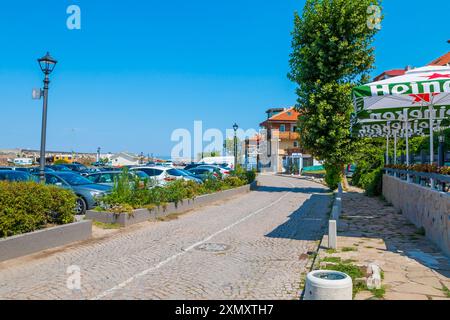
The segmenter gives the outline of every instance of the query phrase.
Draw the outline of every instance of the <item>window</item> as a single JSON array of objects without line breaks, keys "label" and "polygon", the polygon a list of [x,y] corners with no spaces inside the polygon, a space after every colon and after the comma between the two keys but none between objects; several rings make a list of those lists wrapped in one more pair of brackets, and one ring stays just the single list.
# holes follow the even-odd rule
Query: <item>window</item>
[{"label": "window", "polygon": [[104,174],[100,175],[100,179],[99,177],[98,183],[114,183],[114,178],[112,174]]},{"label": "window", "polygon": [[294,141],[293,145],[294,143],[294,148],[297,148],[298,146],[298,141]]},{"label": "window", "polygon": [[98,175],[91,175],[86,178],[89,179],[91,182],[96,183],[98,182],[100,175],[96,174]]},{"label": "window", "polygon": [[297,130],[297,126],[293,125],[291,127],[291,131],[294,132],[298,131]]},{"label": "window", "polygon": [[285,124],[281,124],[279,130],[281,132],[285,132]]}]

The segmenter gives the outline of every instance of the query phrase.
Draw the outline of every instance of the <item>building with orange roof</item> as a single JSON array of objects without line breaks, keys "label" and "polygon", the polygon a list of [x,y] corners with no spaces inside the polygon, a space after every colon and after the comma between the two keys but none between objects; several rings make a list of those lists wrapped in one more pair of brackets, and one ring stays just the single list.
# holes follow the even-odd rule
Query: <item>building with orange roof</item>
[{"label": "building with orange roof", "polygon": [[450,52],[447,52],[447,53],[429,63],[428,65],[446,66],[450,66]]},{"label": "building with orange roof", "polygon": [[264,130],[268,144],[267,145],[267,157],[271,159],[270,171],[283,172],[289,172],[293,171],[299,171],[302,167],[315,165],[319,163],[313,159],[311,155],[300,146],[299,141],[299,134],[297,131],[297,123],[300,113],[293,107],[287,108],[271,108],[266,111],[267,116],[266,120],[260,123],[260,127]]}]

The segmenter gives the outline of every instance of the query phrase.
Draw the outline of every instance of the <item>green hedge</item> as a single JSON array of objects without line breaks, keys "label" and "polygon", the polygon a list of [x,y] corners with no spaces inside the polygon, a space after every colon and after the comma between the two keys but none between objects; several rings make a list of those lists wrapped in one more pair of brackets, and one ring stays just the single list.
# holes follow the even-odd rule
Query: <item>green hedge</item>
[{"label": "green hedge", "polygon": [[5,237],[33,231],[37,230],[44,227],[48,224],[66,224],[74,221],[74,209],[76,197],[71,191],[52,186],[47,186],[31,182],[16,182],[0,181],[0,237]]}]

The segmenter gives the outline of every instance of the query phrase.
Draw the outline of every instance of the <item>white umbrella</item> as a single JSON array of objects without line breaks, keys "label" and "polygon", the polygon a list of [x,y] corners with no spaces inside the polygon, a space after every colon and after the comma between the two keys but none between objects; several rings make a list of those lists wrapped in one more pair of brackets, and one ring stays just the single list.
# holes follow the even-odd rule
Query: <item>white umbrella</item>
[{"label": "white umbrella", "polygon": [[[420,109],[427,106],[428,111],[419,118],[423,118],[428,119],[429,123],[428,127],[430,136],[430,163],[433,163],[434,146],[433,145],[433,131],[436,119],[450,118],[450,111],[446,106],[450,105],[450,67],[440,66],[427,66],[407,71],[404,75],[366,84],[353,88],[353,96],[356,113],[358,120],[370,119],[375,120],[371,113],[378,112],[379,115],[378,120],[387,122],[388,121],[403,120],[408,133],[409,128],[408,109],[413,108]],[[408,139],[409,133],[404,136]],[[407,162],[409,165],[409,160],[407,157]],[[439,109],[443,112],[438,113]]]}]

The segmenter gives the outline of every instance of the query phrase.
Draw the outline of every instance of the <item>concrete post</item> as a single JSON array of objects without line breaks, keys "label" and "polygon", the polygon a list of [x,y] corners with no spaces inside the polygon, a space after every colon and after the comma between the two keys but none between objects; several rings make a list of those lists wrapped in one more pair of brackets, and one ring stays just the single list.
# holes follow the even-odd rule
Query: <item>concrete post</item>
[{"label": "concrete post", "polygon": [[328,244],[328,248],[331,249],[337,249],[337,225],[336,220],[329,220],[329,225]]}]

